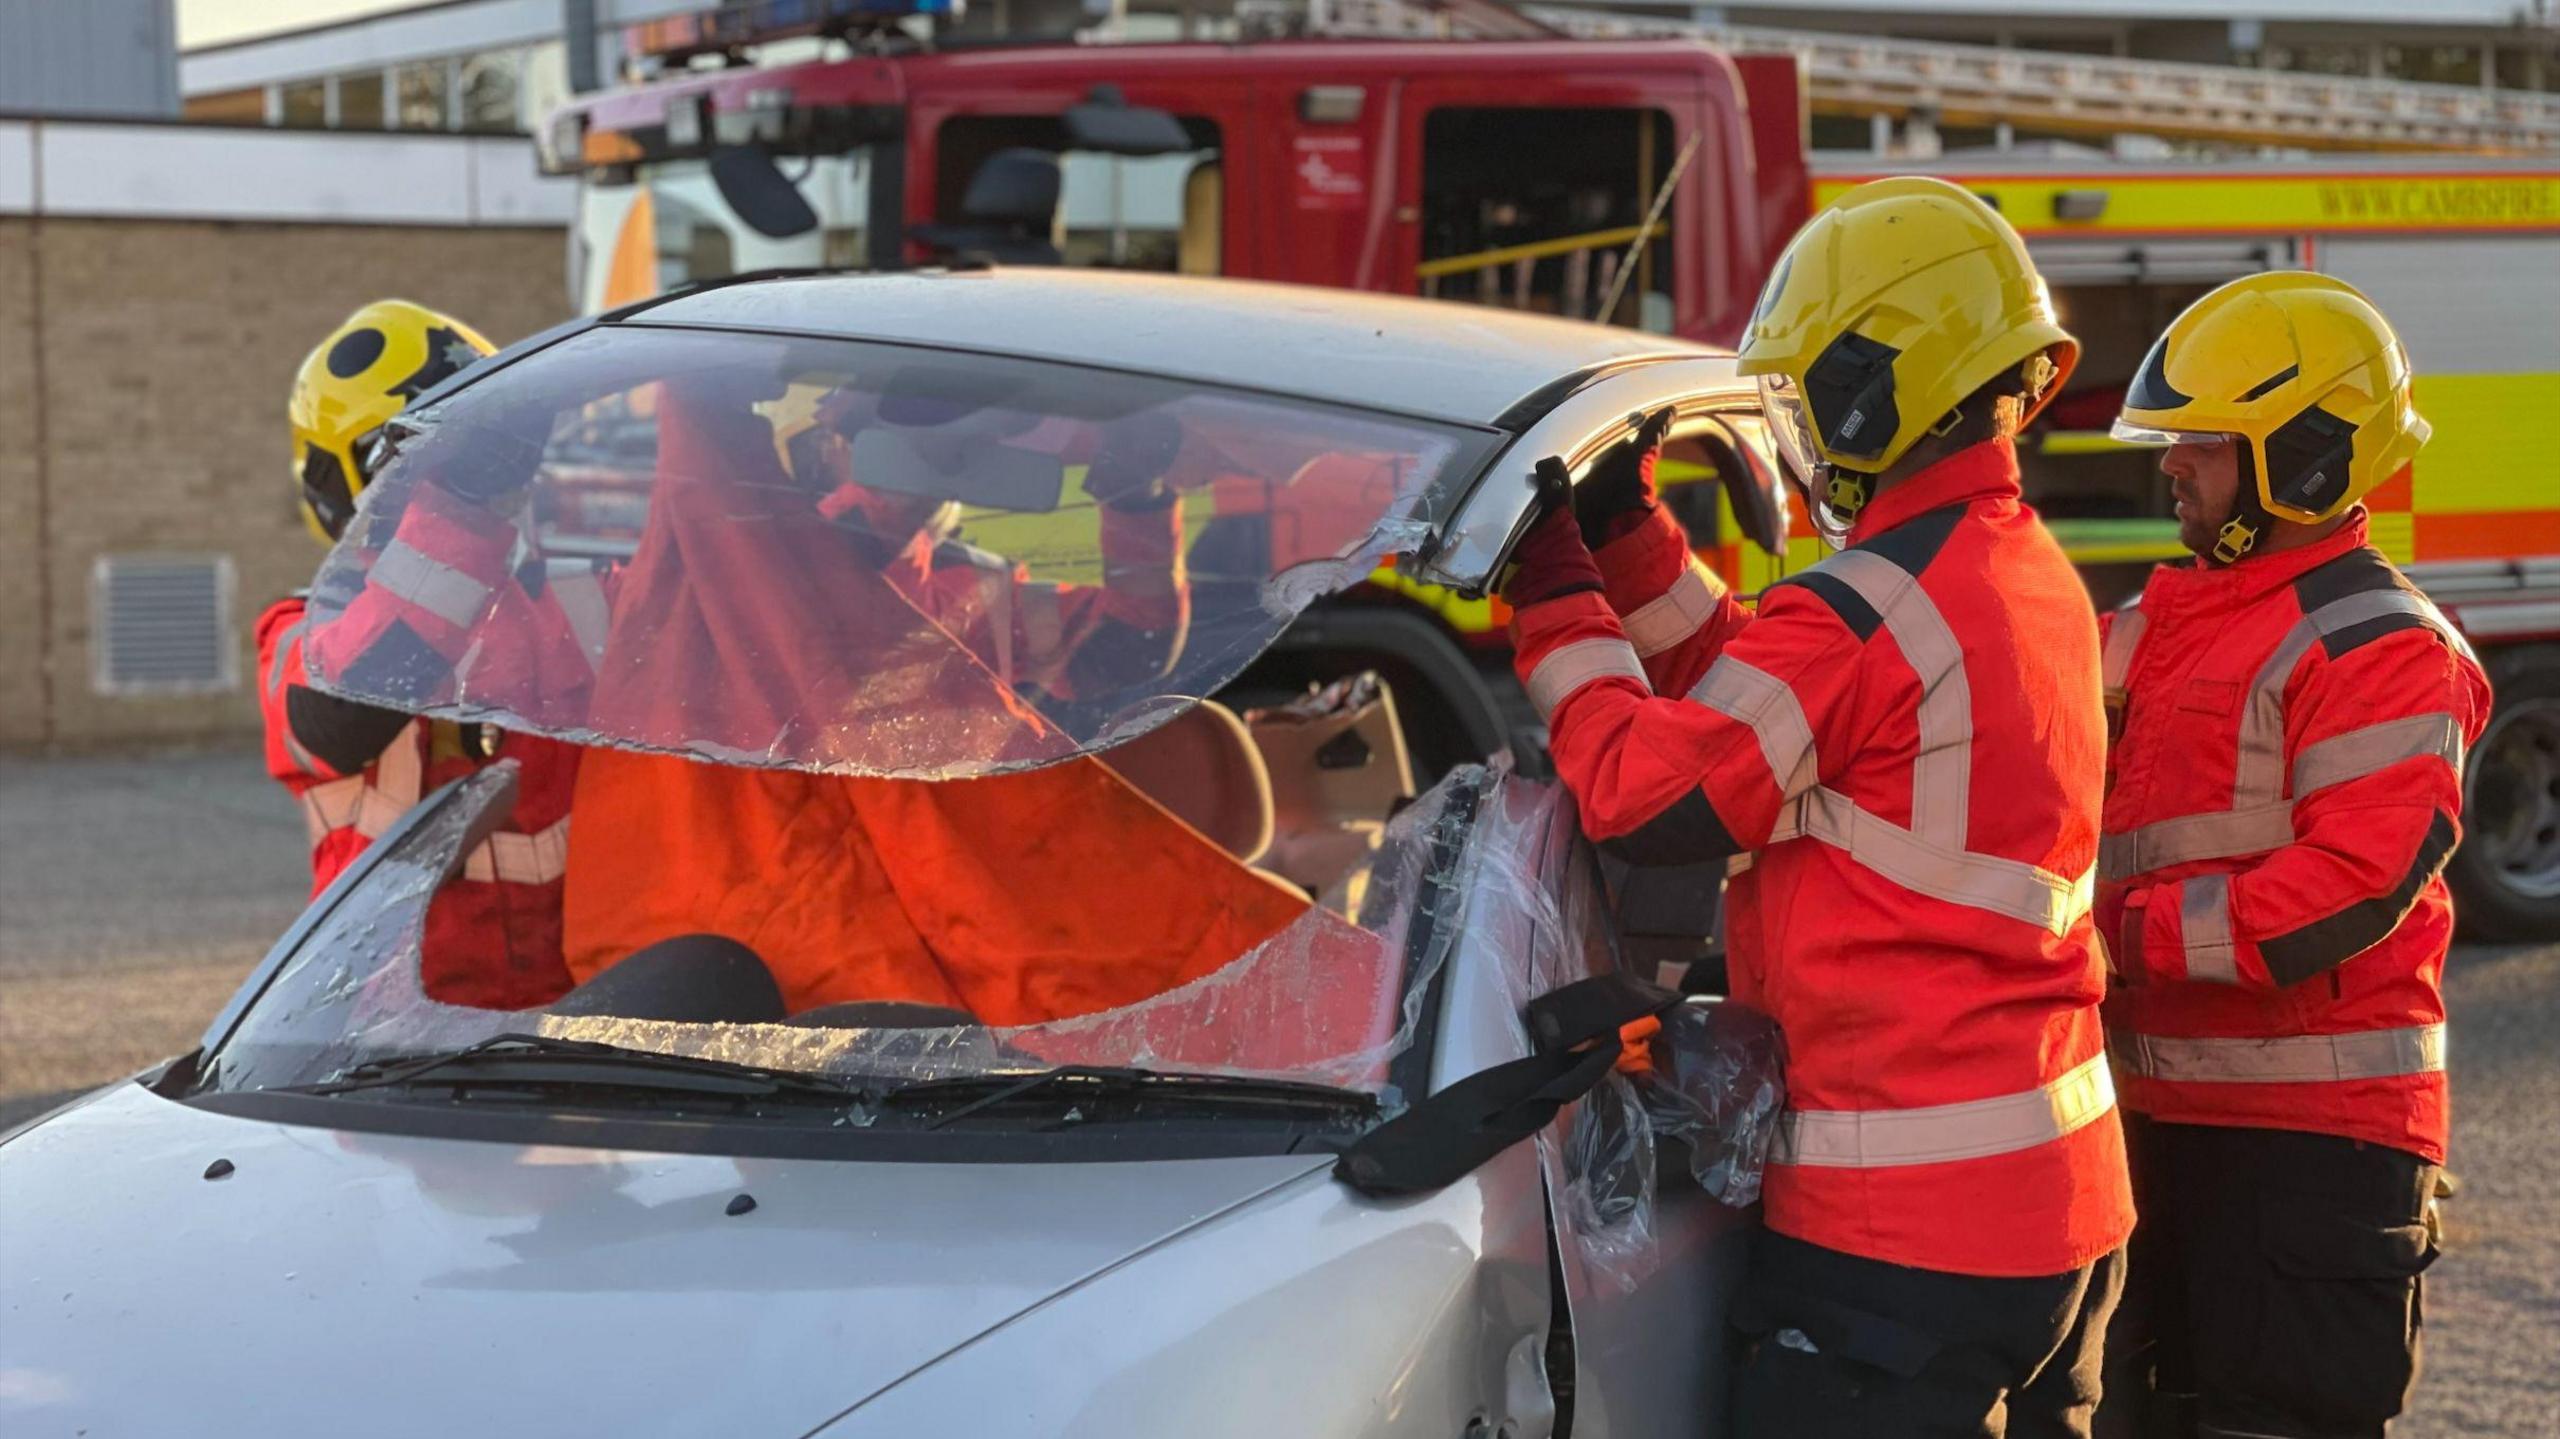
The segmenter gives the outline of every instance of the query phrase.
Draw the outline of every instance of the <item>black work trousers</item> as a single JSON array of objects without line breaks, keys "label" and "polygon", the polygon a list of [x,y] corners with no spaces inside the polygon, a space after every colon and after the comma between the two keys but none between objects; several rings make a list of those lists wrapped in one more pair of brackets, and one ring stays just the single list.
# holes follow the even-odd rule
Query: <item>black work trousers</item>
[{"label": "black work trousers", "polygon": [[2099,1394],[2103,1337],[2122,1289],[2125,1258],[2120,1251],[2078,1270],[2036,1278],[1979,1277],[1902,1267],[1763,1232],[1735,1313],[1746,1346],[1735,1393],[1736,1439],[2003,1439],[2086,1439]]},{"label": "black work trousers", "polygon": [[2406,1403],[2420,1368],[2423,1271],[2437,1254],[2425,1221],[2438,1169],[2415,1154],[2338,1137],[2300,1132],[2155,1123],[2126,1116],[2139,1223],[2131,1248],[2127,1298],[2110,1345],[2106,1397],[2097,1431],[2108,1439],[2377,1439]]}]

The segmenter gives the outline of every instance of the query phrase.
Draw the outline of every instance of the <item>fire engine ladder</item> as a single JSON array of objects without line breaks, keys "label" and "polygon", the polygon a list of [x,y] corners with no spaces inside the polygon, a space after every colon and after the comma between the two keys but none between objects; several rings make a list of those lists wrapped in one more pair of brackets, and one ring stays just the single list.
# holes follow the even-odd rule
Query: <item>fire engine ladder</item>
[{"label": "fire engine ladder", "polygon": [[1833,33],[1657,20],[1560,5],[1530,5],[1523,12],[1558,32],[1578,38],[1692,37],[1733,52],[1793,52],[1805,63],[1814,107],[1828,113],[1927,115],[1945,123],[2013,125],[2079,132],[2135,132],[2175,138],[2326,149],[2511,153],[2560,151],[2560,94],[1926,42]]},{"label": "fire engine ladder", "polygon": [[[2095,134],[2143,133],[2170,138],[2323,149],[2511,153],[2560,151],[2560,94],[1902,40],[1840,33],[1707,24],[1620,14],[1577,5],[1533,4],[1513,8],[1491,0],[1303,0],[1302,33],[1339,37],[1434,39],[1658,38],[1699,40],[1733,52],[1796,54],[1805,64],[1814,108],[1829,113],[1928,117],[1948,124],[1998,124]],[[1238,12],[1264,7],[1245,0]]]}]

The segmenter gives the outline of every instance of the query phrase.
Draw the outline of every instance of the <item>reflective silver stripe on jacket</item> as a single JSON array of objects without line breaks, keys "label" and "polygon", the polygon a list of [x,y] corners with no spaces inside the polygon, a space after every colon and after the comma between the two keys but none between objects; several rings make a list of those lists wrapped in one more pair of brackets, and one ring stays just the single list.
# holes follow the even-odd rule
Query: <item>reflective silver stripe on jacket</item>
[{"label": "reflective silver stripe on jacket", "polygon": [[602,580],[589,568],[587,572],[550,578],[551,590],[559,609],[591,667],[601,663],[610,628],[610,608]]},{"label": "reflective silver stripe on jacket", "polygon": [[2039,1088],[1983,1100],[1900,1110],[1852,1111],[1789,1110],[1785,1115],[1771,1155],[1772,1162],[1814,1166],[1864,1168],[1945,1162],[2013,1153],[2054,1142],[2103,1117],[2115,1105],[2114,1084],[2103,1052]]},{"label": "reflective silver stripe on jacket", "polygon": [[1947,623],[1910,572],[1875,554],[1852,550],[1838,553],[1821,568],[1850,585],[1876,611],[1917,676],[1922,690],[1917,712],[1918,744],[1911,790],[1912,833],[1940,849],[1961,855],[1966,850],[1972,730],[1970,701],[1961,648]]},{"label": "reflective silver stripe on jacket", "polygon": [[[335,830],[351,828],[370,841],[387,832],[419,800],[423,775],[422,749],[429,741],[420,721],[412,720],[384,750],[367,775],[352,776],[309,787],[300,798],[313,845]],[[569,821],[566,816],[537,833],[500,832],[492,835],[465,857],[463,875],[470,880],[545,883],[565,875]]]},{"label": "reflective silver stripe on jacket", "polygon": [[395,540],[382,551],[369,568],[368,583],[403,599],[457,628],[468,628],[483,614],[491,593],[490,587],[460,570],[436,561],[402,540]]},{"label": "reflective silver stripe on jacket", "polygon": [[2240,982],[2228,900],[2228,875],[2213,874],[2191,877],[2181,885],[2181,920],[2186,974],[2190,980],[2236,985]]},{"label": "reflective silver stripe on jacket", "polygon": [[2173,1083],[2293,1083],[2385,1078],[2443,1071],[2446,1060],[2446,1027],[2438,1024],[2344,1034],[2253,1038],[2188,1038],[2142,1035],[2118,1029],[2109,1035],[2113,1062],[2127,1074]]},{"label": "reflective silver stripe on jacket", "polygon": [[309,629],[310,617],[307,612],[278,636],[272,653],[264,687],[265,693],[271,696],[279,694],[284,686],[287,664],[296,643]]},{"label": "reflective silver stripe on jacket", "polygon": [[356,823],[367,788],[361,776],[350,776],[313,785],[302,791],[299,800],[304,815],[309,842],[315,846],[331,832]]},{"label": "reflective silver stripe on jacket", "polygon": [[2116,612],[2102,651],[2102,682],[2106,695],[2111,699],[2121,698],[2126,688],[2133,660],[2148,622],[2146,613],[2137,607]]},{"label": "reflective silver stripe on jacket", "polygon": [[1530,699],[1540,716],[1549,720],[1563,701],[1586,684],[1612,675],[1633,679],[1640,687],[1651,688],[1635,650],[1623,641],[1603,638],[1578,641],[1561,646],[1547,655],[1534,668],[1525,685]]},{"label": "reflective silver stripe on jacket", "polygon": [[2236,811],[2211,811],[2157,822],[2100,840],[2099,876],[2109,881],[2120,881],[2174,865],[2193,861],[2257,854],[2292,843],[2294,836],[2290,803],[2281,803]]},{"label": "reflective silver stripe on jacket", "polygon": [[559,879],[565,874],[570,817],[565,816],[540,832],[530,833],[501,832],[492,835],[466,857],[463,873],[470,880],[537,884]]},{"label": "reflective silver stripe on jacket", "polygon": [[[2126,881],[2176,864],[2259,854],[2294,842],[2291,803],[2318,788],[2354,778],[2411,754],[2374,759],[2395,745],[2416,745],[2418,726],[2396,731],[2402,720],[2369,728],[2390,733],[2367,739],[2363,730],[2306,747],[2295,763],[2291,797],[2286,794],[2284,691],[2298,662],[2321,637],[2391,614],[2417,615],[2465,655],[2469,647],[2428,600],[2410,591],[2390,590],[2354,594],[2308,613],[2291,628],[2253,677],[2241,717],[2232,801],[2227,809],[2175,817],[2102,838],[2099,874],[2109,882]],[[2460,729],[2445,715],[2454,764],[2460,763]],[[2441,747],[2412,753],[2443,752]]]},{"label": "reflective silver stripe on jacket", "polygon": [[1814,739],[1800,702],[1789,687],[1764,671],[1727,655],[1716,659],[1688,697],[1747,726],[1753,731],[1782,799],[1791,799],[1813,785],[1816,774]]},{"label": "reflective silver stripe on jacket", "polygon": [[2459,775],[2465,755],[2461,727],[2451,713],[2439,712],[2402,717],[2331,737],[2308,746],[2295,756],[2292,769],[2292,794],[2296,800],[2328,786],[2361,778],[2403,761],[2428,756],[2440,757]]},{"label": "reflective silver stripe on jacket", "polygon": [[1843,850],[1863,866],[1913,892],[1947,902],[1997,913],[2063,935],[2091,909],[2094,893],[2094,870],[2071,879],[2021,861],[1969,852],[1950,852],[1930,845],[1914,833],[1866,811],[1837,791],[1816,785],[1782,812],[1770,843],[1801,837],[1813,838]]},{"label": "reflective silver stripe on jacket", "polygon": [[1623,620],[1624,633],[1639,655],[1647,658],[1675,647],[1695,634],[1715,612],[1723,591],[1693,556],[1684,571],[1662,595],[1630,612]]},{"label": "reflective silver stripe on jacket", "polygon": [[[2027,862],[1969,851],[1967,845],[1972,726],[1969,689],[1960,642],[1913,575],[1880,556],[1852,549],[1833,556],[1818,567],[1853,588],[1881,618],[1922,689],[1916,716],[1919,740],[1912,779],[1912,825],[1908,829],[1864,810],[1844,793],[1811,783],[1816,763],[1808,728],[1799,761],[1788,715],[1801,722],[1802,709],[1790,693],[1784,711],[1725,681],[1735,708],[1714,706],[1752,725],[1790,803],[1778,815],[1769,843],[1809,837],[1845,851],[1863,867],[1916,894],[2017,919],[2061,936],[2092,908],[2095,869],[2064,877]],[[1701,699],[1727,661],[1720,659],[1701,685]],[[1727,868],[1731,874],[1750,867],[1744,860]]]}]

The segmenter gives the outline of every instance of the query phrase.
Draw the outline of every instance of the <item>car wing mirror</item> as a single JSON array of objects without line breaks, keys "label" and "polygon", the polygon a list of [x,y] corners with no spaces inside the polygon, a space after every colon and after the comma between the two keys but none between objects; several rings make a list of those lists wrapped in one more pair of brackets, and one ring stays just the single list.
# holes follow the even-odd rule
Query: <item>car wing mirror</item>
[{"label": "car wing mirror", "polygon": [[1063,492],[1065,463],[1057,457],[973,438],[873,427],[853,435],[849,456],[854,483],[875,491],[959,502],[972,507],[1019,512],[1056,511]]},{"label": "car wing mirror", "polygon": [[1194,148],[1187,132],[1177,117],[1163,110],[1129,105],[1116,86],[1096,86],[1085,102],[1068,108],[1063,117],[1064,128],[1072,149],[1126,156],[1150,156],[1185,152]]},{"label": "car wing mirror", "polygon": [[1755,414],[1733,414],[1719,417],[1725,449],[1737,463],[1718,467],[1729,505],[1743,534],[1766,553],[1783,558],[1790,524],[1788,488],[1774,456],[1765,419]]},{"label": "car wing mirror", "polygon": [[785,239],[809,233],[820,226],[819,217],[795,183],[780,170],[770,151],[760,144],[723,146],[712,153],[708,164],[715,185],[727,206],[748,226],[767,238]]}]

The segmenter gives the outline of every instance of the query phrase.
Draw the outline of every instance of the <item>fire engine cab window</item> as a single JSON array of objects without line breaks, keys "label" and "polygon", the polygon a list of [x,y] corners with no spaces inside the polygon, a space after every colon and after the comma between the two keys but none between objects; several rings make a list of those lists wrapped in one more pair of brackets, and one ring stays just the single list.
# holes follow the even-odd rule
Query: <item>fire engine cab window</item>
[{"label": "fire engine cab window", "polygon": [[[1221,133],[1213,119],[1180,116],[1192,148],[1160,155],[1124,156],[1072,149],[1063,124],[1055,116],[962,116],[945,121],[938,131],[935,214],[917,235],[938,258],[983,257],[1004,263],[1061,263],[1072,266],[1205,274],[1220,274]],[[1054,203],[1039,172],[1054,173]]]},{"label": "fire engine cab window", "polygon": [[[1673,327],[1673,236],[1668,211],[1647,245],[1635,249],[1640,227],[1680,151],[1669,117],[1658,110],[1446,108],[1431,112],[1424,125],[1422,195],[1424,224],[1418,287],[1425,295],[1668,331]],[[1634,274],[1621,277],[1632,256]]]}]

